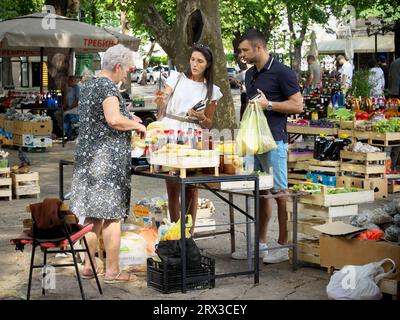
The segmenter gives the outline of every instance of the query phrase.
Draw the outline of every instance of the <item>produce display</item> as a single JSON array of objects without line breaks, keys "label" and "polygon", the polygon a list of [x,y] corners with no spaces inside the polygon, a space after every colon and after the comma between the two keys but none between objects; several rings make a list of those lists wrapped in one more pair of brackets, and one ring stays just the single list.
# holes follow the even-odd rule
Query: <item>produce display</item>
[{"label": "produce display", "polygon": [[328,119],[320,119],[318,120],[310,120],[310,127],[327,128],[333,128],[335,127],[335,123],[332,122]]},{"label": "produce display", "polygon": [[[295,191],[304,191],[309,192],[313,194],[321,194],[322,190],[321,186],[313,184],[308,184],[300,185],[296,184],[298,185],[293,185],[290,189],[294,190]],[[362,189],[356,188],[341,188],[327,187],[327,194],[338,194],[356,192],[358,192]]]},{"label": "produce display", "polygon": [[333,111],[329,114],[329,118],[331,119],[348,121],[353,120],[355,116],[355,112],[352,111],[345,108],[340,108]]},{"label": "produce display", "polygon": [[393,132],[400,132],[400,120],[398,119],[392,119],[390,120],[374,123],[372,126],[373,131],[380,132],[380,133]]}]

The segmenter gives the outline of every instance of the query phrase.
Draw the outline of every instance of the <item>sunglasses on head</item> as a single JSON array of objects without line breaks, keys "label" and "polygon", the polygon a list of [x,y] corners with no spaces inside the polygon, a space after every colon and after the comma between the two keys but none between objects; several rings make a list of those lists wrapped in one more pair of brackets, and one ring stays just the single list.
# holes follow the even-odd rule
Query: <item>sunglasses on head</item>
[{"label": "sunglasses on head", "polygon": [[208,46],[201,43],[194,43],[194,48],[204,48],[210,51],[212,50],[208,47]]}]

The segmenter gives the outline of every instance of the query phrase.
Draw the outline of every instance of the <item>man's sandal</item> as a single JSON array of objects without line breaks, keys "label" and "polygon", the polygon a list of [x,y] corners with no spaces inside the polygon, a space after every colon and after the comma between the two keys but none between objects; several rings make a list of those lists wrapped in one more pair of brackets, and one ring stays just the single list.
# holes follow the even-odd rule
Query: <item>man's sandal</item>
[{"label": "man's sandal", "polygon": [[137,280],[137,276],[133,274],[127,273],[128,277],[127,278],[123,278],[120,276],[124,273],[120,272],[114,277],[112,278],[104,278],[104,283],[110,284],[119,283],[123,283],[135,281]]}]

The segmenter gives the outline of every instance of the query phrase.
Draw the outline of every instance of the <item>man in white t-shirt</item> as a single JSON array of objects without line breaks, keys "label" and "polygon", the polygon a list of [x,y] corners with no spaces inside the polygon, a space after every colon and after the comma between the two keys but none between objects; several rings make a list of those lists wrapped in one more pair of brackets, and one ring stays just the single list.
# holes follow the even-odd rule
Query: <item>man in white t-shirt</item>
[{"label": "man in white t-shirt", "polygon": [[343,55],[338,55],[337,60],[338,64],[341,65],[340,73],[341,77],[341,85],[343,93],[346,95],[352,84],[353,70],[353,65],[348,61],[346,59]]}]

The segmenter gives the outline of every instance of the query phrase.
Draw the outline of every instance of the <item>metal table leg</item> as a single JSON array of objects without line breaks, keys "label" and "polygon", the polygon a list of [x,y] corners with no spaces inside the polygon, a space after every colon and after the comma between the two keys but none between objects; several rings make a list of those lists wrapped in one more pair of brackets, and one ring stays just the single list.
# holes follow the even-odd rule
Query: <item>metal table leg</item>
[{"label": "metal table leg", "polygon": [[186,210],[185,206],[186,196],[185,191],[186,187],[185,183],[181,181],[181,191],[180,189],[181,197],[180,209],[181,229],[181,255],[182,277],[182,293],[186,293],[186,241],[185,236],[186,226],[185,222],[186,222],[185,216]]},{"label": "metal table leg", "polygon": [[298,251],[297,238],[297,229],[298,211],[297,213],[298,205],[297,207],[298,200],[297,196],[294,196],[293,199],[293,217],[292,215],[293,227],[292,239],[293,249],[293,262],[292,260],[293,266],[293,271],[296,271],[297,267],[298,258],[297,249]]},{"label": "metal table leg", "polygon": [[[251,233],[250,220],[246,215],[246,239],[247,253],[248,269],[250,272],[253,268],[253,252],[251,244]],[[246,207],[246,212],[249,212],[249,197],[247,196],[245,197]]]},{"label": "metal table leg", "polygon": [[254,225],[253,223],[254,229],[254,259],[255,263],[254,268],[254,283],[257,284],[259,283],[259,178],[257,177],[254,182],[255,186],[254,208]]},{"label": "metal table leg", "polygon": [[[231,253],[235,252],[236,250],[235,241],[235,237],[234,214],[234,210],[232,206],[230,204],[229,206],[230,224],[230,228],[231,246]],[[233,196],[230,192],[229,194],[229,200],[232,204],[233,202]]]}]

